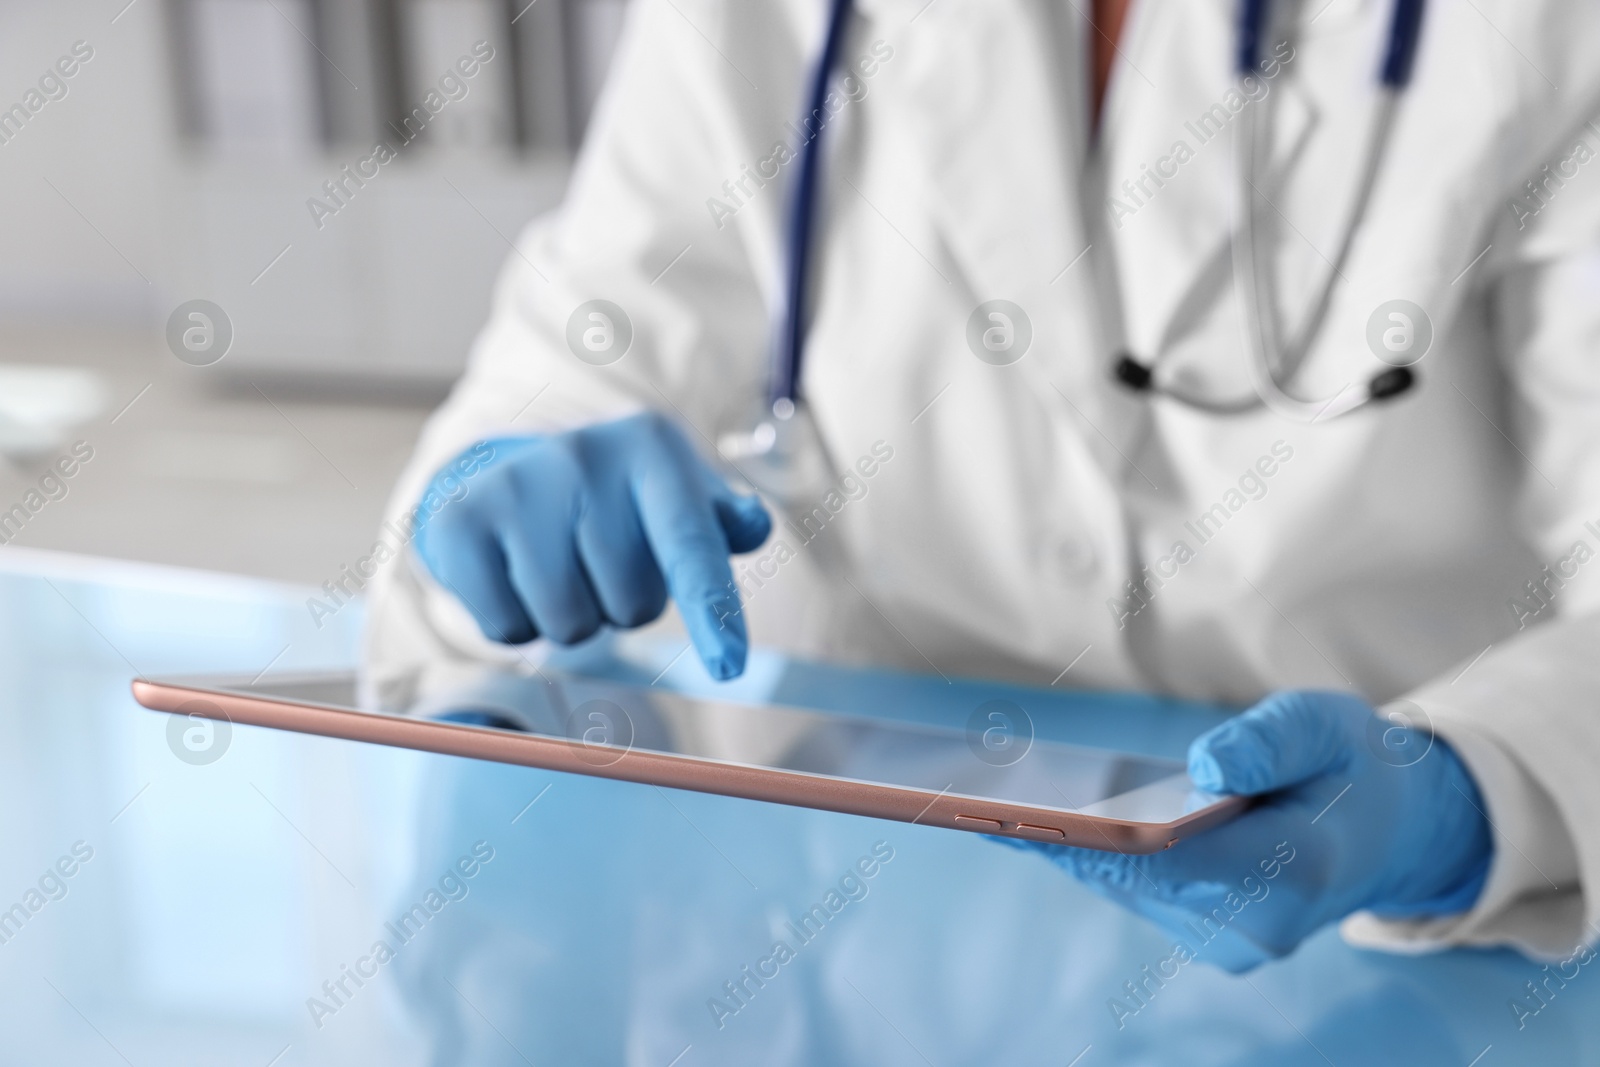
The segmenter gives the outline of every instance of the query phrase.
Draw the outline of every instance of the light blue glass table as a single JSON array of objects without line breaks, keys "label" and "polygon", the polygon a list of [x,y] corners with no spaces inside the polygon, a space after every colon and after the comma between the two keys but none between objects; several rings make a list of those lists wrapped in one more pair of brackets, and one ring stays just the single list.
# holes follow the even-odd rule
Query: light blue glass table
[{"label": "light blue glass table", "polygon": [[[972,835],[236,727],[214,762],[179,759],[166,717],[138,709],[127,692],[134,673],[338,669],[354,664],[360,620],[354,607],[314,627],[299,589],[181,572],[9,553],[0,583],[0,935],[0,1064],[178,1065],[423,1064],[833,1065],[1372,1064],[1571,1064],[1600,1062],[1600,980],[1586,966],[1519,1022],[1510,1003],[1550,973],[1510,952],[1467,951],[1410,959],[1353,950],[1327,931],[1293,957],[1237,979],[1193,962],[1133,1001],[1124,987],[1170,953],[1170,939],[1075,885],[1043,861]],[[1043,732],[1088,704],[1118,724],[1105,743],[1174,757],[1217,715],[1181,705],[792,664],[758,655],[748,676],[720,695],[963,723],[978,704],[1000,696],[1025,706]],[[649,682],[678,648],[605,643],[564,659],[566,667]],[[685,655],[659,681],[693,693],[712,687]],[[841,882],[865,856],[873,876]]]}]

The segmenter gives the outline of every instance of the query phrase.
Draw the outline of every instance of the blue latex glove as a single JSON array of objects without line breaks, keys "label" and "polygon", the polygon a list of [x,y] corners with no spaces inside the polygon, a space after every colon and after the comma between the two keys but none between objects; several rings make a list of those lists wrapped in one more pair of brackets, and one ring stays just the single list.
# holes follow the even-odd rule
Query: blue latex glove
[{"label": "blue latex glove", "polygon": [[743,672],[749,640],[728,556],[756,549],[771,533],[772,521],[757,497],[736,495],[698,456],[677,428],[660,415],[646,413],[559,434],[492,441],[493,456],[468,482],[463,496],[455,462],[442,469],[434,484],[449,479],[457,496],[419,528],[414,545],[431,574],[467,607],[487,638],[516,645],[541,635],[564,645],[592,637],[603,624],[634,628],[660,616],[671,593],[696,650],[713,678],[729,679]]},{"label": "blue latex glove", "polygon": [[1153,855],[1135,856],[996,838],[1014,846],[1040,851],[1092,889],[1161,925],[1196,957],[1237,973],[1286,954],[1319,928],[1364,908],[1392,918],[1457,914],[1473,906],[1486,879],[1493,848],[1490,828],[1476,784],[1459,758],[1441,738],[1378,719],[1370,705],[1350,695],[1305,691],[1280,692],[1195,740],[1189,750],[1189,775],[1203,790],[1263,797],[1241,817]]}]

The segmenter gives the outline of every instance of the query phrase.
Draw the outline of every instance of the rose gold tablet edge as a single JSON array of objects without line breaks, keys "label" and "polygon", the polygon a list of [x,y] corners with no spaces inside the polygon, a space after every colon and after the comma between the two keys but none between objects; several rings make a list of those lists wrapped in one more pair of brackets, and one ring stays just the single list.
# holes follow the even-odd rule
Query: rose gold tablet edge
[{"label": "rose gold tablet edge", "polygon": [[140,679],[131,682],[134,699],[146,709],[168,713],[190,713],[216,719],[205,708],[184,706],[199,699],[213,703],[230,722],[348,740],[789,805],[1132,854],[1152,854],[1230,817],[1248,802],[1246,798],[1229,798],[1168,824],[1135,823],[989,800],[955,797],[889,785],[830,778],[628,748],[609,764],[595,762],[595,752],[611,752],[568,739],[483,729],[462,724],[371,713]]}]

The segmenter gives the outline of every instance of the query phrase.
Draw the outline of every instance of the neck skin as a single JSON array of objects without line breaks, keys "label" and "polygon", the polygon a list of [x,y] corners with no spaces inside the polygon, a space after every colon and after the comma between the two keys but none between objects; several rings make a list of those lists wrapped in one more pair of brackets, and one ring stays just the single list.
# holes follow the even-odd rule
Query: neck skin
[{"label": "neck skin", "polygon": [[1121,37],[1124,24],[1132,0],[1093,0],[1092,8],[1093,44],[1093,78],[1092,119],[1094,131],[1098,132],[1105,94]]}]

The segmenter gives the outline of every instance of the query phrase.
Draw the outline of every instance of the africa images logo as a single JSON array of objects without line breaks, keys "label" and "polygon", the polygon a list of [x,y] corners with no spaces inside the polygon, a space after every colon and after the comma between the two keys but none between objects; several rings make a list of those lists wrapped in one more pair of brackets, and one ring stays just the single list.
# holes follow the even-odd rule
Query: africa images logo
[{"label": "africa images logo", "polygon": [[167,321],[165,333],[169,349],[180,360],[192,366],[200,367],[215,364],[225,356],[231,347],[233,339],[233,327],[230,319],[220,306],[209,300],[197,299],[185,302],[174,309]]},{"label": "africa images logo", "polygon": [[166,729],[166,739],[169,748],[178,759],[193,766],[205,766],[220,760],[231,744],[231,722],[219,706],[208,700],[196,699],[184,702],[175,713],[169,716]]},{"label": "africa images logo", "polygon": [[1011,365],[1021,359],[1029,349],[1033,336],[1031,320],[1020,306],[1008,300],[992,300],[980,304],[969,317],[966,329],[968,347],[982,362],[997,366]]},{"label": "africa images logo", "polygon": [[565,332],[568,348],[579,360],[594,366],[605,366],[615,363],[625,355],[631,346],[633,331],[630,319],[621,307],[610,301],[596,298],[579,305],[569,317]]}]

